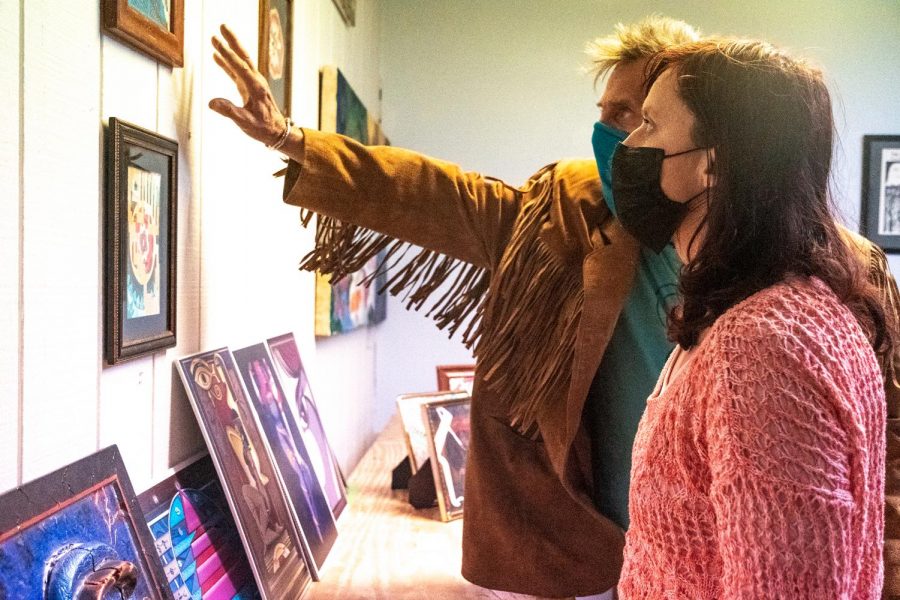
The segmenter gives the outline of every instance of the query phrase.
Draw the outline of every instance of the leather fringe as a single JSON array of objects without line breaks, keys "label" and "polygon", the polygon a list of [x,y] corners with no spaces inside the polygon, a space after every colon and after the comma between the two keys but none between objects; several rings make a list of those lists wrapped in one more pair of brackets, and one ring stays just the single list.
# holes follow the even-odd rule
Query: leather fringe
[{"label": "leather fringe", "polygon": [[[527,189],[530,198],[519,213],[511,239],[496,268],[489,270],[423,248],[402,266],[398,266],[414,246],[383,234],[318,214],[315,249],[302,259],[301,269],[325,273],[336,281],[360,269],[372,258],[387,250],[377,269],[363,282],[368,285],[386,270],[388,281],[379,291],[402,297],[408,309],[421,310],[429,301],[434,301],[425,314],[434,320],[439,329],[447,329],[450,337],[462,329],[462,341],[476,356],[485,383],[507,404],[512,425],[526,436],[536,437],[538,417],[555,401],[561,402],[567,389],[566,370],[558,367],[574,360],[576,335],[583,303],[583,285],[580,266],[569,264],[550,250],[540,238],[541,228],[549,218],[554,184],[549,167],[537,174]],[[314,213],[301,209],[301,223],[307,227]],[[433,298],[447,281],[453,281],[438,298]]]}]

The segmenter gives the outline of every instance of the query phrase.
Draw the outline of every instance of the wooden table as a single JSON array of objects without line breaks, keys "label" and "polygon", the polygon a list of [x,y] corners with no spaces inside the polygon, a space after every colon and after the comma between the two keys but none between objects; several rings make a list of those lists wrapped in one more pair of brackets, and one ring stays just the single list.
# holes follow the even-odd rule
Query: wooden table
[{"label": "wooden table", "polygon": [[511,600],[536,600],[535,597],[488,590],[465,581],[460,574],[462,521],[441,522],[438,509],[416,510],[407,501],[407,492],[390,490],[391,470],[406,454],[400,422],[396,415],[363,458],[349,479],[349,504],[338,521],[339,536],[321,572],[322,580],[311,585],[305,597],[309,600],[355,600],[466,600],[470,599]]}]

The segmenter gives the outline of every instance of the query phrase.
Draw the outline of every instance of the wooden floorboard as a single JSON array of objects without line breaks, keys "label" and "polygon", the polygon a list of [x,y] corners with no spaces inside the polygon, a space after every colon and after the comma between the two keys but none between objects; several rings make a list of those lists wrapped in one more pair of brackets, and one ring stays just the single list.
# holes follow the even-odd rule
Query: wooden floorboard
[{"label": "wooden floorboard", "polygon": [[338,521],[339,537],[321,572],[322,581],[312,584],[305,597],[309,600],[477,600],[538,600],[534,597],[487,590],[467,582],[460,576],[462,519],[446,523],[440,521],[438,509],[416,510],[408,504],[406,491],[390,490],[391,469],[406,455],[399,419],[395,417],[384,432],[380,435],[349,478],[349,504]]}]

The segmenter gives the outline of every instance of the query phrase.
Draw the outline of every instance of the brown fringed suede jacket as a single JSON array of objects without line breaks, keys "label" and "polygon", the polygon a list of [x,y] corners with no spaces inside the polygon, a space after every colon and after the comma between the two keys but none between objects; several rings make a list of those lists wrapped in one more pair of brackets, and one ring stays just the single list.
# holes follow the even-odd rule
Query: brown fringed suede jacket
[{"label": "brown fringed suede jacket", "polygon": [[[635,276],[638,243],[624,231],[605,206],[594,160],[567,160],[545,167],[520,188],[460,170],[457,166],[397,148],[365,146],[338,135],[305,130],[305,157],[301,163],[291,161],[287,171],[284,201],[301,207],[304,226],[318,213],[317,245],[301,266],[340,277],[357,270],[380,251],[387,248],[386,266],[394,265],[414,244],[425,248],[404,265],[391,270],[388,288],[417,310],[430,301],[428,313],[452,334],[459,329],[477,358],[466,485],[462,575],[483,587],[551,597],[597,594],[617,584],[622,562],[624,531],[596,511],[591,499],[590,444],[581,418],[588,391]],[[888,542],[886,580],[893,593],[900,593],[900,393],[892,376],[889,380]],[[882,252],[861,238],[849,233],[895,316],[900,302]],[[894,357],[883,361],[886,366],[900,362]]]}]

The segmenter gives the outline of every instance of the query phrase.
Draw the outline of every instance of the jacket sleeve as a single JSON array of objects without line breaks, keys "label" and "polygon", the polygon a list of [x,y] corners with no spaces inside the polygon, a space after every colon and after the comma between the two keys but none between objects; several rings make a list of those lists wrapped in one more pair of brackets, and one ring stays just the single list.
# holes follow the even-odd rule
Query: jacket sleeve
[{"label": "jacket sleeve", "polygon": [[497,180],[462,171],[458,166],[403,149],[384,146],[366,146],[344,136],[304,129],[305,153],[302,163],[290,162],[285,183],[285,202],[302,207],[317,214],[380,233],[483,268],[491,268],[496,264],[511,234],[521,203],[522,192]]}]

